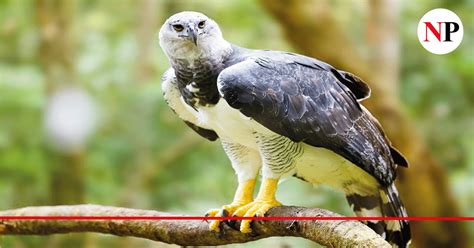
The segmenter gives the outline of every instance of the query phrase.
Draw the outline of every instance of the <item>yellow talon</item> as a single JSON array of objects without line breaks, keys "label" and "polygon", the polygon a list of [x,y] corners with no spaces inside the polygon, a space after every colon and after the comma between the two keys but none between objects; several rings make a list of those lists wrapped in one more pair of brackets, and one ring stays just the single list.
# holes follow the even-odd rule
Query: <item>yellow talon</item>
[{"label": "yellow talon", "polygon": [[[221,217],[225,215],[232,216],[236,210],[245,205],[252,202],[253,196],[253,191],[255,184],[255,179],[251,179],[240,183],[235,194],[234,200],[231,204],[222,206],[222,209],[215,209],[209,210],[206,214],[206,216],[217,217]],[[211,231],[220,232],[220,220],[214,220],[210,222],[209,228]]]},{"label": "yellow talon", "polygon": [[[243,216],[246,217],[263,216],[267,211],[273,207],[282,205],[275,198],[276,188],[277,190],[278,179],[264,179],[260,188],[258,195],[254,201],[250,203],[235,210],[234,215],[239,217]],[[240,231],[243,233],[250,233],[251,231],[250,224],[252,220],[242,220],[240,227]]]}]

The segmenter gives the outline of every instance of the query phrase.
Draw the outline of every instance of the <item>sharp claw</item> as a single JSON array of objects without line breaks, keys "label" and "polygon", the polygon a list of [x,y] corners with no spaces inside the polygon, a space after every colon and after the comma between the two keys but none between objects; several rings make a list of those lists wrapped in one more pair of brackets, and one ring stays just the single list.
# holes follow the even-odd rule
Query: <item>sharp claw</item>
[{"label": "sharp claw", "polygon": [[222,209],[220,213],[221,216],[223,217],[227,217],[229,214],[227,210],[226,209]]},{"label": "sharp claw", "polygon": [[[205,217],[209,217],[210,215],[210,214],[208,211],[205,215]],[[206,219],[202,221],[206,221],[204,222],[208,223],[210,222]]]},{"label": "sharp claw", "polygon": [[[229,212],[226,210],[224,208],[221,214],[222,217],[229,217]],[[223,221],[226,225],[230,226],[229,221],[230,220],[225,220]]]},{"label": "sharp claw", "polygon": [[[265,214],[261,214],[260,213],[256,214],[256,217],[265,217]],[[263,224],[265,222],[262,220],[258,220],[259,225],[260,224]]]},{"label": "sharp claw", "polygon": [[237,225],[237,221],[235,220],[231,220],[227,222],[227,225],[233,229],[237,231],[239,230],[239,226]]},{"label": "sharp claw", "polygon": [[[234,226],[236,221],[234,220],[226,220],[225,223],[230,227],[234,229],[235,229]],[[228,216],[231,217],[235,217],[235,215],[230,215],[232,216]]]}]

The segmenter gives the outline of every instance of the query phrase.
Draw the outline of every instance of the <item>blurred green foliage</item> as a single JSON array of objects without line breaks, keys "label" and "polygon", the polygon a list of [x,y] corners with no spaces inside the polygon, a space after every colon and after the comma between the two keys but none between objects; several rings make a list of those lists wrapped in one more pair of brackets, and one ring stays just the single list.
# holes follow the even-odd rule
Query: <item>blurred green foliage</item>
[{"label": "blurred green foliage", "polygon": [[[88,91],[97,103],[100,119],[97,128],[79,153],[83,174],[79,175],[85,186],[83,193],[84,202],[129,207],[155,209],[180,213],[203,214],[206,210],[230,202],[237,182],[219,143],[205,141],[190,131],[168,108],[162,98],[160,83],[161,74],[168,68],[168,63],[157,42],[157,31],[165,19],[173,13],[185,10],[203,11],[221,25],[224,35],[229,41],[245,47],[284,50],[294,50],[283,38],[276,22],[255,1],[161,1],[155,4],[156,10],[152,32],[147,35],[152,43],[152,51],[149,57],[150,76],[142,78],[137,63],[142,46],[136,30],[143,24],[139,22],[142,11],[139,1],[125,0],[77,1],[73,17],[75,68],[75,78],[68,82],[48,82],[40,61],[40,28],[36,18],[36,6],[33,0],[15,1],[2,0],[0,7],[0,209],[52,204],[52,197],[58,190],[51,183],[58,166],[65,167],[71,166],[58,158],[58,152],[52,147],[44,131],[44,114],[48,100],[48,89],[73,84]],[[400,95],[405,108],[427,140],[432,151],[447,169],[456,195],[466,215],[474,216],[474,109],[474,104],[473,1],[456,2],[402,1],[400,40],[402,44]],[[443,4],[456,12],[464,22],[464,40],[460,47],[449,56],[429,56],[418,42],[415,31],[419,19],[426,11]],[[294,179],[290,179],[280,187],[279,198],[285,204],[323,207],[345,214],[351,213],[341,194],[325,188],[316,188]],[[100,247],[132,246],[161,247],[161,244],[133,239],[110,238],[97,235],[87,235],[86,239]],[[45,238],[0,237],[0,247],[48,247],[49,241]],[[251,246],[273,245],[312,246],[312,243],[293,238],[275,239],[254,242]],[[349,20],[352,15],[363,16],[364,10],[356,8],[349,13],[335,12]],[[364,42],[357,37],[354,42]],[[353,29],[351,35],[357,35]]]}]

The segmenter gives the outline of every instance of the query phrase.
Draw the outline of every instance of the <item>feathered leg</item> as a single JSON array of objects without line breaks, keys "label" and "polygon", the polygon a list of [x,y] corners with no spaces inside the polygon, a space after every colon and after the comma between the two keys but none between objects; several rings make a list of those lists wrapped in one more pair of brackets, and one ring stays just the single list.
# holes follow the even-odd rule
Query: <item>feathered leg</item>
[{"label": "feathered leg", "polygon": [[[222,208],[209,210],[206,214],[206,216],[220,217],[223,216],[231,216],[239,208],[252,202],[254,188],[257,176],[261,166],[260,156],[258,152],[249,148],[235,143],[231,143],[226,141],[222,141],[223,148],[228,156],[237,175],[239,183],[232,203],[221,207]],[[220,225],[221,221],[217,220],[213,220],[210,224],[209,229],[218,232],[220,231]]]},{"label": "feathered leg", "polygon": [[[282,204],[276,200],[275,195],[280,178],[285,175],[290,175],[294,174],[295,166],[295,159],[302,154],[302,150],[301,145],[292,141],[285,137],[277,135],[265,136],[267,135],[255,134],[258,141],[260,155],[262,159],[262,176],[263,180],[258,195],[254,201],[236,210],[234,214],[236,216],[252,217],[255,216],[263,216],[271,208]],[[240,231],[244,233],[252,232],[250,227],[251,221],[249,220],[245,220],[241,222]]]}]

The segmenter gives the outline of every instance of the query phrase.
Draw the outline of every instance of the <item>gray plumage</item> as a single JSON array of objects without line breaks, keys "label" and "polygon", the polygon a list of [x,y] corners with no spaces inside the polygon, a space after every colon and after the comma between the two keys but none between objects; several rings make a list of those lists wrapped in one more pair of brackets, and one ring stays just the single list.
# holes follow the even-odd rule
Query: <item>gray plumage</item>
[{"label": "gray plumage", "polygon": [[[360,79],[351,81],[344,78],[345,72],[338,71],[329,65],[315,59],[295,54],[272,51],[251,51],[237,48],[233,46],[234,53],[229,56],[229,61],[239,63],[229,67],[220,73],[218,80],[219,89],[224,99],[233,107],[238,109],[245,115],[254,119],[267,128],[296,142],[304,142],[314,146],[327,148],[339,154],[371,174],[385,186],[394,181],[396,167],[390,151],[390,147],[383,134],[378,129],[371,119],[361,108],[354,93],[345,85],[363,85],[355,89],[369,89]],[[365,97],[368,91],[358,90],[359,98]]]}]

